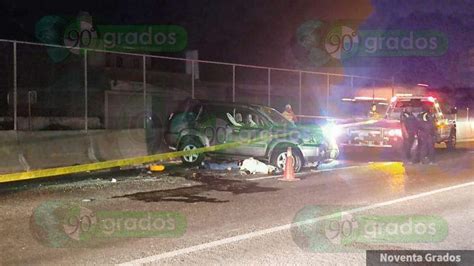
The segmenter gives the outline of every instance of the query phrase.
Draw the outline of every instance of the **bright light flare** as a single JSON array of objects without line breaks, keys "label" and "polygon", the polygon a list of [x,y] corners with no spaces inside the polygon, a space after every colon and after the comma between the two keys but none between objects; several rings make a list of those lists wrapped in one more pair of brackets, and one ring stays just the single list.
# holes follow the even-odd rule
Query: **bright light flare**
[{"label": "bright light flare", "polygon": [[402,130],[400,129],[392,129],[388,131],[388,135],[391,137],[401,137],[402,135]]},{"label": "bright light flare", "polygon": [[338,126],[338,125],[330,123],[331,124],[326,124],[326,125],[322,127],[323,134],[327,137],[336,138],[342,134],[343,132],[343,131],[342,127]]}]

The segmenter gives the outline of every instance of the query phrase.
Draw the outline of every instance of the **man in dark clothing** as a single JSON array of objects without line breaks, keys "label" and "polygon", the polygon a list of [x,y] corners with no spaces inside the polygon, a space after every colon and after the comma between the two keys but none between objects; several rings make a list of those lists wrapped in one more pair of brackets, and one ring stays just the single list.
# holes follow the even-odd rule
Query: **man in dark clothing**
[{"label": "man in dark clothing", "polygon": [[420,154],[423,163],[428,163],[433,164],[434,162],[435,149],[436,135],[436,121],[430,109],[426,109],[418,115],[418,138],[421,139]]},{"label": "man in dark clothing", "polygon": [[414,163],[415,162],[419,161],[419,151],[418,147],[414,158],[412,158],[411,150],[414,143],[417,132],[417,121],[410,107],[404,109],[401,113],[400,122],[401,120],[401,125],[403,140],[403,153],[407,162],[410,162],[412,159]]}]

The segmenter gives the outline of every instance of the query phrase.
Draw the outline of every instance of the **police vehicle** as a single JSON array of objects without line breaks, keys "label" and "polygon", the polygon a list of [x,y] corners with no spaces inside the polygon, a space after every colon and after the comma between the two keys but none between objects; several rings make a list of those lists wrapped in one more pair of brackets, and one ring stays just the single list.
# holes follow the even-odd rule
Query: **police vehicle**
[{"label": "police vehicle", "polygon": [[430,108],[435,117],[437,129],[436,143],[444,143],[448,149],[454,149],[456,145],[456,124],[454,120],[447,117],[456,113],[456,109],[454,108],[445,113],[436,98],[429,96],[414,96],[410,94],[399,94],[392,98],[382,119],[367,120],[367,122],[353,127],[349,126],[339,140],[341,146],[361,146],[372,147],[401,148],[402,144],[402,133],[400,121],[401,112],[406,108],[411,107],[415,116],[422,112],[425,107]]}]

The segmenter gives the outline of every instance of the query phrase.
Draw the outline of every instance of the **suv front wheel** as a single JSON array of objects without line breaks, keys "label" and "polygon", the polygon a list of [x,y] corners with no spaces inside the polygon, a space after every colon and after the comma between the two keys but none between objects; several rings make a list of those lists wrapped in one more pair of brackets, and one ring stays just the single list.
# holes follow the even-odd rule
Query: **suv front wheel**
[{"label": "suv front wheel", "polygon": [[[201,151],[201,153],[195,153],[188,154],[181,156],[182,163],[186,166],[197,166],[201,164],[204,159],[204,155]],[[181,142],[179,150],[182,151],[189,151],[198,149],[203,147],[203,146],[200,141],[196,140],[195,138],[189,137],[185,137]]]},{"label": "suv front wheel", "polygon": [[[284,148],[279,148],[275,149],[272,153],[271,160],[271,164],[278,168],[279,169],[284,170],[286,164],[287,154],[287,149],[286,147]],[[304,159],[303,156],[300,151],[294,148],[292,152],[294,159],[294,170],[295,172],[299,172],[302,168]]]}]

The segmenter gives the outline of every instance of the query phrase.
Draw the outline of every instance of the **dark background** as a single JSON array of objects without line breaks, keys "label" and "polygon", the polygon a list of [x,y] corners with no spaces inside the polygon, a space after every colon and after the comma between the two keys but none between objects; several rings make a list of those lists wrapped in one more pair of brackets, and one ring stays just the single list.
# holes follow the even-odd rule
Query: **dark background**
[{"label": "dark background", "polygon": [[[295,1],[269,0],[237,1],[197,0],[152,1],[139,0],[135,1],[56,1],[2,1],[0,3],[0,19],[1,23],[0,38],[31,41],[38,41],[34,36],[34,25],[42,17],[48,15],[75,16],[81,11],[89,12],[97,24],[174,24],[183,26],[188,32],[188,49],[197,49],[201,59],[291,68],[300,68],[390,78],[394,76],[397,83],[426,83],[433,87],[438,88],[466,90],[474,85],[473,70],[469,71],[470,64],[474,70],[474,59],[469,56],[469,49],[473,48],[474,1],[435,1],[363,0],[331,1],[299,0]],[[295,44],[295,33],[298,27],[307,20],[358,20],[360,29],[430,29],[442,32],[448,37],[449,45],[446,53],[438,57],[361,58],[354,64],[323,69],[309,65],[304,65],[296,59],[292,48]],[[181,53],[172,56],[183,56]]]}]

